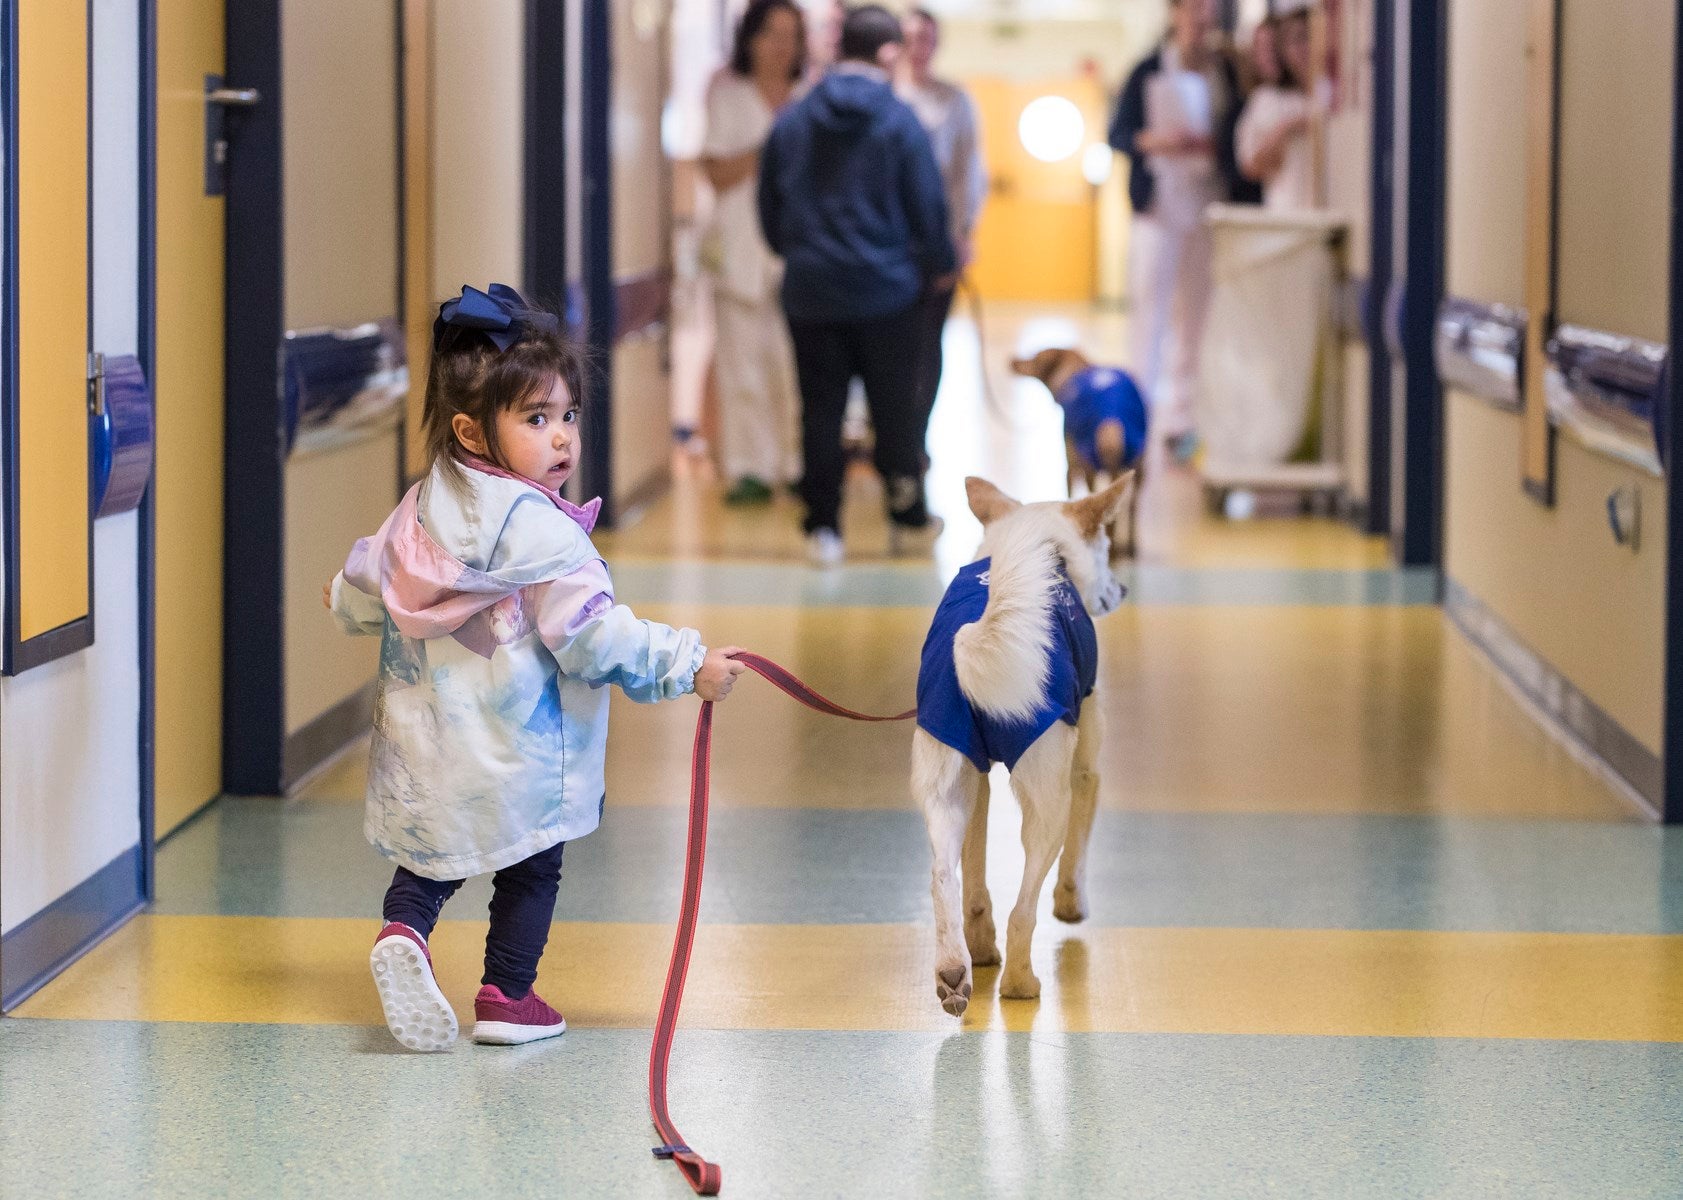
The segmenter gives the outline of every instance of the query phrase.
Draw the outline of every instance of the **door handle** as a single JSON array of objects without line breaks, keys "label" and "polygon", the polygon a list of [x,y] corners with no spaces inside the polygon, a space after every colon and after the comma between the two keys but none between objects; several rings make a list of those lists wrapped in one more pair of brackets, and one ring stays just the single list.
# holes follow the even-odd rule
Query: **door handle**
[{"label": "door handle", "polygon": [[243,117],[229,117],[229,110],[250,110],[260,104],[262,98],[258,89],[226,87],[223,77],[208,73],[204,78],[205,124],[205,196],[222,196],[226,190],[226,166],[229,149],[229,128],[231,122],[236,128]]},{"label": "door handle", "polygon": [[251,107],[261,102],[261,94],[257,88],[236,88],[219,87],[206,91],[206,102],[233,107]]}]

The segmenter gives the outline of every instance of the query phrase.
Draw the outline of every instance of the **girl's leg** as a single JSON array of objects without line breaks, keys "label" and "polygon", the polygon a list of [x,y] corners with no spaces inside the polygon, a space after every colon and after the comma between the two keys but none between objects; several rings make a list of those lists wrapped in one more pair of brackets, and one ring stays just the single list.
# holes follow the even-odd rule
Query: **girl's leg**
[{"label": "girl's leg", "polygon": [[384,922],[403,924],[415,930],[424,939],[430,939],[443,905],[461,886],[462,880],[443,881],[426,879],[399,865],[386,892],[382,910]]},{"label": "girl's leg", "polygon": [[565,843],[560,843],[494,874],[483,984],[495,985],[511,1000],[522,1000],[531,990],[553,918]]}]

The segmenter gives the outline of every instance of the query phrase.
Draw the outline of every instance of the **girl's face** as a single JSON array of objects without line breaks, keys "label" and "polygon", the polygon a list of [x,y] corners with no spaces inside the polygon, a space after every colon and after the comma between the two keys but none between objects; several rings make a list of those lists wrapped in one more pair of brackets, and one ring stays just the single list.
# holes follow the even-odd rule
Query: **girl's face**
[{"label": "girl's face", "polygon": [[[536,391],[525,400],[496,414],[496,436],[507,469],[550,490],[559,490],[575,470],[581,453],[578,405],[560,378],[556,378],[547,391]],[[459,441],[470,452],[485,458],[487,449],[476,422],[460,413],[452,421]]]},{"label": "girl's face", "polygon": [[764,73],[787,78],[793,71],[799,49],[799,26],[795,13],[780,7],[770,13],[764,25],[751,41],[749,53],[756,73]]}]

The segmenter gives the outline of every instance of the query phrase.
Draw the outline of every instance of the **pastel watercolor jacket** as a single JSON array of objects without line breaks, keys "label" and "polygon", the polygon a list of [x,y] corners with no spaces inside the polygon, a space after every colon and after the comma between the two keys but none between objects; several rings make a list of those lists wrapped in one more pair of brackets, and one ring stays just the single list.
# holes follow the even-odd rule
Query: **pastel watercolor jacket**
[{"label": "pastel watercolor jacket", "polygon": [[441,464],[411,489],[375,535],[358,541],[331,587],[332,610],[347,632],[382,637],[376,713],[366,801],[365,835],[382,854],[424,877],[447,880],[491,872],[594,830],[603,815],[610,684],[642,703],[689,694],[706,651],[697,632],[642,620],[616,601],[606,566],[589,539],[600,501],[580,508],[531,482],[476,461],[463,469],[458,484]]}]

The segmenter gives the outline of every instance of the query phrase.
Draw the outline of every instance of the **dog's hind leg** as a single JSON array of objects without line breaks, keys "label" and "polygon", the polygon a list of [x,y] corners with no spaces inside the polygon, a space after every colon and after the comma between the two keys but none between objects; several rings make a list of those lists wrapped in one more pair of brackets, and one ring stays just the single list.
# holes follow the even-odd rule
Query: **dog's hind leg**
[{"label": "dog's hind leg", "polygon": [[996,966],[1001,960],[986,878],[986,850],[989,807],[989,785],[985,777],[978,774],[974,778],[976,797],[963,848],[963,881],[965,937],[973,966]]},{"label": "dog's hind leg", "polygon": [[1012,773],[1012,783],[1022,811],[1025,868],[1017,901],[1008,919],[1006,960],[999,993],[1004,998],[1031,999],[1040,995],[1040,982],[1032,969],[1031,948],[1040,893],[1067,831],[1071,799],[1070,787],[1071,767],[1076,741],[1076,730],[1059,721],[1040,736],[1021,757]]},{"label": "dog's hind leg", "polygon": [[1085,702],[1079,721],[1071,778],[1072,798],[1067,833],[1059,863],[1058,880],[1054,890],[1054,914],[1059,920],[1072,923],[1082,921],[1088,914],[1086,872],[1089,842],[1096,811],[1099,778],[1097,766],[1101,736],[1100,699],[1096,690]]},{"label": "dog's hind leg", "polygon": [[970,957],[963,934],[964,922],[960,882],[961,856],[978,789],[979,775],[965,757],[919,729],[914,734],[912,779],[914,792],[924,812],[932,851],[932,894],[937,941],[936,992],[944,1010],[957,1017],[965,1012],[973,987]]}]

